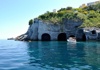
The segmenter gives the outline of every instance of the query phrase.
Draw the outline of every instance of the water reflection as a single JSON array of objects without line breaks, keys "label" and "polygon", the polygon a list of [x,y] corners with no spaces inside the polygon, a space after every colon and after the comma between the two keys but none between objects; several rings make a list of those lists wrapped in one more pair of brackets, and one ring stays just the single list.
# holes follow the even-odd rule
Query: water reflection
[{"label": "water reflection", "polygon": [[78,67],[82,66],[87,65],[86,61],[82,58],[85,56],[84,47],[84,43],[67,43],[67,51],[69,55],[71,64],[76,67],[78,66]]},{"label": "water reflection", "polygon": [[100,70],[100,47],[100,43],[96,42],[92,42],[91,44],[91,42],[87,42],[84,49],[86,54],[84,58],[87,62],[88,64],[93,66],[94,70],[95,68],[99,68],[99,70]]},{"label": "water reflection", "polygon": [[60,42],[54,41],[56,42],[43,42],[39,41],[37,42],[32,42],[28,43],[28,53],[30,57],[29,60],[29,64],[33,66],[39,66],[43,68],[50,68],[48,69],[52,68],[50,69],[55,68],[68,68],[66,69],[76,68],[76,69],[77,70],[77,68],[79,69],[88,69],[86,70],[95,69],[100,68],[99,65],[100,67],[100,55],[99,57],[100,51],[99,53],[100,47],[99,48],[100,44],[99,45],[98,47],[97,44],[92,43],[94,44],[92,45],[88,43],[79,42],[77,43],[72,43]]},{"label": "water reflection", "polygon": [[39,59],[39,51],[38,42],[29,42],[28,45],[28,53],[30,57],[29,60],[30,61],[29,64],[36,63],[38,63],[37,59]]}]

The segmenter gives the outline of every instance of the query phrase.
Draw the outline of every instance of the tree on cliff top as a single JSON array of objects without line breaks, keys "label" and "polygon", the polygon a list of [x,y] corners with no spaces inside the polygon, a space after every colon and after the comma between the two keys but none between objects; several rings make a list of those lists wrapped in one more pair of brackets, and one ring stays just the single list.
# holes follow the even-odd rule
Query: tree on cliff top
[{"label": "tree on cliff top", "polygon": [[[63,18],[70,19],[77,21],[78,20],[82,20],[83,21],[83,25],[82,23],[81,27],[100,27],[100,3],[97,3],[97,4],[89,6],[82,8],[71,8],[73,7],[62,8],[56,12],[49,12],[49,11],[39,16],[38,18],[44,21],[49,21],[55,24],[58,23],[62,23],[63,19],[62,21]],[[29,23],[30,26],[33,22],[33,20],[30,20]]]},{"label": "tree on cliff top", "polygon": [[[58,12],[55,13],[55,12],[47,12],[39,16],[38,18],[40,18],[41,20],[44,20],[44,21],[49,21],[49,22],[52,22],[54,24],[62,23],[62,20],[63,18],[66,18],[66,19],[72,19],[73,20],[74,19],[75,21],[79,20],[79,19],[83,21],[84,17],[81,17],[82,16],[82,13],[81,13],[81,16],[80,16],[80,13],[77,12],[77,14],[72,7],[62,8],[60,10],[58,10]],[[84,14],[83,14],[84,15]],[[80,17],[81,17],[81,18]]]},{"label": "tree on cliff top", "polygon": [[33,19],[29,20],[29,25],[32,25],[33,24],[33,20],[31,20]]}]

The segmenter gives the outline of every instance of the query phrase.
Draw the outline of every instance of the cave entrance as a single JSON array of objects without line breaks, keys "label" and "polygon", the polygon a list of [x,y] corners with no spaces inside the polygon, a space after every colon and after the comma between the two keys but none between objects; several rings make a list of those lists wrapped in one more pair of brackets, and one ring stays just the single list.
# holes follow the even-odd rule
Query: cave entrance
[{"label": "cave entrance", "polygon": [[86,41],[86,36],[87,35],[83,34],[82,39],[82,41]]},{"label": "cave entrance", "polygon": [[46,33],[45,32],[42,36],[42,41],[50,41],[51,39],[50,35]]},{"label": "cave entrance", "polygon": [[66,41],[67,37],[66,38],[66,33],[60,33],[58,36],[58,41]]},{"label": "cave entrance", "polygon": [[92,32],[92,34],[96,34],[96,30],[90,31]]},{"label": "cave entrance", "polygon": [[74,35],[70,35],[69,37],[76,37]]}]

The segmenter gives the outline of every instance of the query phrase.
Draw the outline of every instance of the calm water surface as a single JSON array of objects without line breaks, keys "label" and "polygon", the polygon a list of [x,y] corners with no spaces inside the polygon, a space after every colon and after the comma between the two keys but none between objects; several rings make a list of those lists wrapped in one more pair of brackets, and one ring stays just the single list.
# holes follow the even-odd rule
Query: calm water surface
[{"label": "calm water surface", "polygon": [[8,40],[0,40],[0,70],[100,70],[100,42],[79,42],[75,43],[59,42],[56,41],[46,42],[37,41],[33,42],[24,42]]}]

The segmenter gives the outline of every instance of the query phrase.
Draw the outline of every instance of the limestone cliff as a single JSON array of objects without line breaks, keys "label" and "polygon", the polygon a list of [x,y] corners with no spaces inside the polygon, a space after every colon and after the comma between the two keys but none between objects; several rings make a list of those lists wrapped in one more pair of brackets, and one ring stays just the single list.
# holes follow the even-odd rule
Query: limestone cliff
[{"label": "limestone cliff", "polygon": [[[33,41],[37,40],[48,41],[55,41],[53,40],[65,41],[69,38],[67,37],[74,36],[78,39],[77,40],[85,41],[90,39],[91,40],[96,40],[98,39],[99,41],[100,37],[100,33],[99,31],[94,33],[95,34],[91,33],[92,31],[89,30],[87,33],[87,29],[77,28],[84,22],[81,20],[76,21],[69,19],[70,20],[66,19],[63,19],[63,22],[62,23],[54,24],[50,22],[46,22],[38,19],[34,19],[34,21],[32,25],[30,25],[26,33],[17,37],[16,40],[21,40],[21,41],[25,40],[25,41],[29,40],[33,40]],[[90,35],[89,33],[90,32]]]}]

